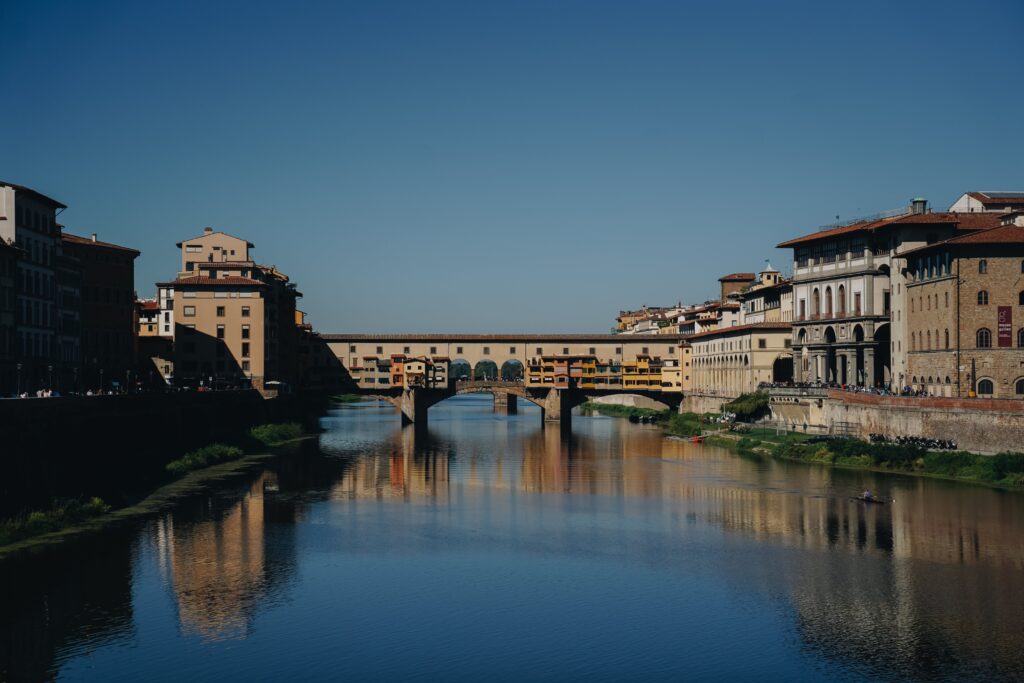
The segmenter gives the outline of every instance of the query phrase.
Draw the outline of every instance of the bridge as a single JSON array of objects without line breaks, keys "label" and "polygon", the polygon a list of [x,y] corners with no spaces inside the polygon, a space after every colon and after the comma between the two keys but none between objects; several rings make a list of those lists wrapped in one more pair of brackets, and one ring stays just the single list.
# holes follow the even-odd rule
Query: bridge
[{"label": "bridge", "polygon": [[[455,381],[446,388],[361,388],[360,393],[385,399],[400,408],[404,421],[425,425],[429,407],[449,397],[462,393],[488,392],[494,394],[496,411],[515,412],[520,397],[541,407],[545,421],[568,424],[572,408],[594,398],[612,395],[641,395],[675,407],[682,401],[682,378],[689,375],[689,347],[684,343],[685,337],[677,334],[632,335],[600,334],[339,334],[320,335],[344,368],[353,370],[368,358],[389,358],[395,355],[448,358],[453,368],[462,362],[470,368],[465,380],[474,380],[482,363],[493,363],[498,375],[488,382]],[[525,370],[532,360],[544,356],[592,356],[618,366],[642,356],[659,359],[667,363],[656,385],[644,385],[619,377],[599,386],[577,384],[564,387],[538,386],[530,382],[501,382],[502,370],[511,365]]]},{"label": "bridge", "polygon": [[571,426],[571,412],[573,408],[593,399],[603,396],[626,393],[646,397],[663,403],[673,410],[677,409],[683,398],[682,392],[666,392],[642,390],[597,390],[576,388],[533,387],[517,381],[483,380],[454,381],[448,388],[428,388],[420,387],[387,389],[383,391],[360,391],[363,396],[387,401],[400,410],[403,424],[426,425],[429,407],[453,396],[478,393],[491,393],[494,397],[494,412],[510,415],[516,414],[518,410],[518,399],[522,398],[540,407],[543,421],[556,422],[564,426]]}]

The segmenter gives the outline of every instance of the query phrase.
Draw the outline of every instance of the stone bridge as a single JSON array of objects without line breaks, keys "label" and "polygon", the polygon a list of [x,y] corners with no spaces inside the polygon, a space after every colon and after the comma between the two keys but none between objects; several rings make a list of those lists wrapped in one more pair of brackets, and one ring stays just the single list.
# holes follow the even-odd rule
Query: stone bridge
[{"label": "stone bridge", "polygon": [[670,409],[676,410],[683,397],[682,393],[621,389],[601,390],[526,386],[523,382],[483,380],[458,381],[447,388],[409,388],[370,392],[363,392],[363,395],[388,401],[401,411],[403,424],[426,425],[429,407],[453,396],[475,393],[491,393],[494,397],[494,412],[509,415],[517,413],[519,397],[541,407],[542,419],[546,422],[557,422],[565,426],[571,426],[571,412],[573,408],[595,398],[612,395],[634,395],[647,397],[668,405]]}]

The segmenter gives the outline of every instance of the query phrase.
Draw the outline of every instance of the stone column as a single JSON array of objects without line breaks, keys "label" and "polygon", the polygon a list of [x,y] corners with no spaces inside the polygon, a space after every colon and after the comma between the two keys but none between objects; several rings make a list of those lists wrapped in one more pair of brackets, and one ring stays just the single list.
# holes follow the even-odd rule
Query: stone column
[{"label": "stone column", "polygon": [[571,410],[572,406],[569,400],[569,392],[566,390],[551,388],[543,402],[543,418],[545,422],[556,422],[568,426],[571,422]]},{"label": "stone column", "polygon": [[869,347],[864,347],[864,363],[865,385],[873,387],[875,382],[874,349]]},{"label": "stone column", "polygon": [[496,414],[509,415],[513,415],[517,414],[517,396],[506,392],[497,392],[493,394],[494,400],[494,411]]}]

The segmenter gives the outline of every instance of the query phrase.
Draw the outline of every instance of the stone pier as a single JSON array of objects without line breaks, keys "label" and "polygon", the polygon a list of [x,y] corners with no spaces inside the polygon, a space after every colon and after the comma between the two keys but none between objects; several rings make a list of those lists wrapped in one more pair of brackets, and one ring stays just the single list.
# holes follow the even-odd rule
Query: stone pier
[{"label": "stone pier", "polygon": [[494,400],[494,413],[502,415],[516,415],[518,411],[518,397],[514,394],[502,392],[496,392],[493,394]]}]

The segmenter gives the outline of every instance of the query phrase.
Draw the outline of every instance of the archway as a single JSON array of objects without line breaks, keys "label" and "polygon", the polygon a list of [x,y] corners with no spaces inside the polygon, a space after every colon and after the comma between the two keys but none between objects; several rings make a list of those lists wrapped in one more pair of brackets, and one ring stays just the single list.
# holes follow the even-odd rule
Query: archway
[{"label": "archway", "polygon": [[793,378],[793,356],[780,356],[773,361],[771,382],[790,382]]},{"label": "archway", "polygon": [[450,363],[449,372],[449,378],[454,381],[465,380],[471,379],[472,371],[472,367],[468,361],[461,359],[456,359]]},{"label": "archway", "polygon": [[493,361],[485,359],[479,361],[474,368],[472,378],[475,380],[497,380],[499,373],[498,365]]},{"label": "archway", "polygon": [[521,381],[524,376],[524,366],[518,359],[510,359],[501,365],[500,374],[500,378],[504,381]]},{"label": "archway", "polygon": [[854,382],[859,385],[863,386],[871,383],[873,379],[867,377],[865,372],[864,357],[864,340],[865,334],[862,326],[858,324],[853,327],[853,340],[857,345],[855,348],[855,375]]},{"label": "archway", "polygon": [[890,327],[887,323],[876,327],[874,334],[875,349],[874,376],[871,380],[874,385],[888,385],[894,381],[891,371],[891,334]]}]

